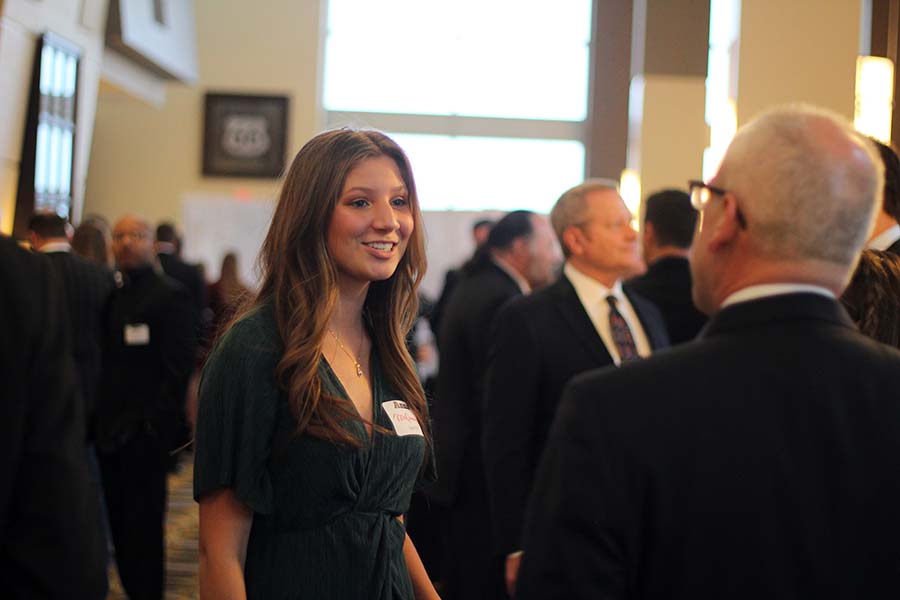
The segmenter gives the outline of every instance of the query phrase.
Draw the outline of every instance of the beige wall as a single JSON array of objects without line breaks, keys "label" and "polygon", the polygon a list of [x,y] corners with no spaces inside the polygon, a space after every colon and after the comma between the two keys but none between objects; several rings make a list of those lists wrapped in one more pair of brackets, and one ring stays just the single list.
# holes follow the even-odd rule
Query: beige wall
[{"label": "beige wall", "polygon": [[788,102],[806,102],[831,109],[852,120],[854,108],[855,63],[859,50],[861,0],[753,0],[742,2],[737,96],[738,124],[742,124],[767,107]]},{"label": "beige wall", "polygon": [[52,31],[78,46],[82,52],[79,76],[73,178],[74,215],[78,215],[83,196],[90,152],[103,47],[103,29],[108,0],[6,0],[2,5],[0,21],[0,131],[0,232],[11,233],[22,146],[22,140],[37,37],[45,31]]},{"label": "beige wall", "polygon": [[629,153],[631,158],[634,143],[639,151],[639,162],[635,165],[629,164],[640,171],[642,201],[651,194],[664,188],[686,189],[688,179],[699,179],[702,173],[702,162],[703,150],[708,141],[708,129],[704,121],[705,83],[704,78],[670,75],[648,75],[643,78],[644,91],[640,125],[636,127],[635,136],[630,140]]},{"label": "beige wall", "polygon": [[103,86],[98,106],[91,167],[88,177],[85,213],[98,213],[112,219],[133,211],[152,220],[171,219],[181,222],[181,201],[184,193],[234,194],[236,190],[251,197],[274,197],[278,181],[202,177],[203,96],[208,91],[235,93],[286,94],[291,97],[288,139],[288,159],[320,128],[322,120],[317,107],[319,81],[321,0],[266,0],[266,10],[246,0],[195,0],[199,78],[195,87],[169,83],[164,106],[157,108]]}]

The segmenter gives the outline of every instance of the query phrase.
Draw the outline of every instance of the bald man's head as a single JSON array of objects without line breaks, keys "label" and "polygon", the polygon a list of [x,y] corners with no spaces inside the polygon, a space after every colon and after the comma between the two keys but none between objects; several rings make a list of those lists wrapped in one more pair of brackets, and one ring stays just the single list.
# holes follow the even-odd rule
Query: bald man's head
[{"label": "bald man's head", "polygon": [[130,215],[120,219],[115,225],[112,232],[113,242],[113,250],[118,267],[125,270],[139,268],[151,265],[155,257],[152,232],[149,222],[140,217]]},{"label": "bald man's head", "polygon": [[730,145],[715,181],[717,186],[736,193],[749,225],[748,229],[760,247],[771,259],[814,259],[849,266],[853,264],[870,230],[876,209],[880,207],[883,182],[883,168],[876,150],[868,140],[854,131],[846,120],[826,111],[805,106],[797,106],[774,110],[761,115],[740,130]]}]

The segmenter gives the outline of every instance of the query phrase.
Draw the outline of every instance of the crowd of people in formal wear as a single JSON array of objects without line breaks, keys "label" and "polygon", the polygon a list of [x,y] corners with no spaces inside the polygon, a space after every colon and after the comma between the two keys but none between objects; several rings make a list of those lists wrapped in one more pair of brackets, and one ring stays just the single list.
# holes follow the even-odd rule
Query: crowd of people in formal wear
[{"label": "crowd of people in formal wear", "polygon": [[[4,382],[10,419],[5,422],[9,471],[4,470],[3,570],[11,597],[105,598],[108,590],[107,562],[114,556],[122,586],[130,598],[162,598],[164,587],[164,523],[168,474],[175,469],[191,439],[190,385],[215,330],[212,324],[226,317],[236,299],[233,272],[227,296],[219,292],[222,280],[207,288],[200,269],[181,260],[174,225],[162,222],[154,231],[142,217],[124,216],[111,228],[103,218],[87,218],[74,231],[64,218],[52,213],[37,213],[29,220],[28,253],[4,238],[4,350]],[[59,530],[52,529],[59,519],[63,524]]]},{"label": "crowd of people in formal wear", "polygon": [[[339,129],[319,134],[304,145],[287,170],[260,257],[261,282],[253,291],[239,281],[235,255],[225,256],[220,281],[206,286],[200,269],[181,260],[175,227],[127,215],[108,228],[101,219],[85,219],[71,236],[66,221],[52,214],[32,217],[29,252],[0,238],[0,378],[4,387],[0,516],[0,572],[11,598],[105,598],[109,547],[129,598],[163,598],[166,479],[186,447],[194,453],[194,496],[199,506],[199,589],[202,598],[434,599],[471,600],[611,598],[896,598],[900,593],[900,212],[900,160],[893,148],[856,133],[844,118],[802,104],[767,111],[738,130],[713,178],[647,196],[639,230],[614,181],[593,178],[562,192],[546,216],[521,209],[473,224],[474,255],[450,273],[436,302],[423,301],[418,288],[426,269],[425,234],[413,172],[406,154],[390,137],[372,130]],[[422,381],[415,324],[423,319],[433,332],[439,364],[436,376]]]}]

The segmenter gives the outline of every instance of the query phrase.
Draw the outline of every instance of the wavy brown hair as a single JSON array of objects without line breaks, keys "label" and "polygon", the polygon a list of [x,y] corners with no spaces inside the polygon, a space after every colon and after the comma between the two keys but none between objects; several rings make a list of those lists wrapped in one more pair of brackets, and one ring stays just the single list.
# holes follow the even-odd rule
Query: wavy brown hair
[{"label": "wavy brown hair", "polygon": [[348,420],[362,420],[350,401],[326,393],[319,376],[323,342],[338,297],[336,268],[328,252],[326,237],[333,213],[348,174],[365,159],[387,156],[395,162],[407,189],[414,225],[405,252],[391,278],[370,283],[363,310],[363,320],[377,354],[386,383],[411,407],[430,443],[425,396],[405,342],[416,318],[418,305],[417,290],[426,268],[422,219],[410,164],[403,150],[389,137],[377,131],[341,129],[321,133],[305,144],[294,159],[285,177],[278,202],[260,256],[263,279],[261,288],[248,311],[271,301],[284,350],[276,369],[276,378],[287,394],[290,406],[297,423],[297,432],[359,447],[362,442],[345,427]]},{"label": "wavy brown hair", "polygon": [[900,257],[890,253],[877,250],[867,249],[862,252],[859,263],[849,285],[841,297],[841,302],[862,333],[883,343],[900,348]]}]

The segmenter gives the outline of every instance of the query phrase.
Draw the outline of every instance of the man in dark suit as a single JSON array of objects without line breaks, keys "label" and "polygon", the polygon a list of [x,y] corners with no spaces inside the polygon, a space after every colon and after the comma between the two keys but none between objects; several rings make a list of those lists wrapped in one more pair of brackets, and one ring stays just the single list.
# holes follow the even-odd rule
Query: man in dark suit
[{"label": "man in dark suit", "polygon": [[651,194],[646,201],[642,245],[644,259],[648,266],[646,273],[627,281],[628,287],[654,303],[662,313],[671,344],[679,344],[694,339],[708,319],[693,304],[691,293],[691,279],[688,260],[688,255],[698,214],[691,206],[688,194],[680,190],[670,189]]},{"label": "man in dark suit", "polygon": [[13,240],[0,236],[0,380],[3,387],[3,399],[0,403],[0,577],[5,598],[79,598],[103,600],[107,590],[104,540],[100,533],[98,497],[90,479],[84,446],[85,432],[84,413],[75,379],[65,307],[60,283],[48,258],[19,249]]},{"label": "man in dark suit", "polygon": [[529,296],[513,300],[498,313],[490,349],[485,387],[483,445],[495,549],[504,558],[506,586],[511,596],[522,551],[521,530],[533,477],[565,383],[578,373],[639,358],[668,345],[664,323],[656,306],[622,286],[621,278],[641,267],[636,232],[631,224],[632,217],[612,181],[591,180],[564,192],[551,211],[551,221],[566,258],[563,274],[554,284]]},{"label": "man in dark suit", "polygon": [[502,218],[492,229],[481,253],[471,262],[448,303],[439,340],[440,368],[432,413],[436,464],[439,478],[429,491],[429,495],[448,509],[444,565],[445,600],[475,600],[499,598],[502,592],[501,570],[490,549],[490,532],[481,448],[481,402],[490,331],[495,314],[506,301],[549,282],[557,262],[558,252],[551,228],[545,219],[527,211],[515,211]]},{"label": "man in dark suit", "polygon": [[[445,276],[444,284],[440,295],[429,313],[429,324],[436,339],[439,335],[441,322],[448,302],[456,286],[463,277],[465,265],[461,267],[448,270]],[[479,219],[472,226],[472,237],[475,248],[474,257],[486,241],[490,231],[494,224],[493,220]]]},{"label": "man in dark suit", "polygon": [[196,343],[195,311],[188,293],[178,282],[155,271],[152,233],[149,226],[143,219],[129,216],[120,220],[113,229],[113,249],[124,284],[113,293],[107,318],[104,361],[97,414],[96,444],[101,468],[118,568],[123,587],[131,599],[162,599],[164,576],[164,558],[163,525],[166,502],[166,476],[170,453],[177,444],[177,429],[183,410],[188,377],[192,369]]},{"label": "man in dark suit", "polygon": [[166,221],[157,226],[155,247],[159,262],[165,274],[181,283],[190,293],[198,314],[206,307],[206,287],[202,273],[198,266],[184,262],[180,257],[180,243],[174,225]]},{"label": "man in dark suit", "polygon": [[881,210],[876,213],[876,221],[868,244],[869,248],[885,251],[900,255],[900,201],[900,159],[893,148],[873,139],[884,165],[885,182]]},{"label": "man in dark suit", "polygon": [[72,253],[65,220],[54,213],[41,213],[33,215],[29,223],[29,237],[32,247],[50,258],[63,283],[64,298],[69,317],[73,343],[73,354],[87,417],[87,423],[90,430],[101,368],[101,344],[103,336],[102,321],[107,302],[114,287],[113,276],[111,272]]},{"label": "man in dark suit", "polygon": [[713,317],[699,339],[638,362],[579,376],[567,386],[539,471],[528,516],[518,599],[604,598],[679,599],[891,599],[900,597],[900,511],[900,401],[900,352],[861,336],[835,298],[846,284],[879,205],[883,179],[876,150],[843,119],[807,106],[767,112],[739,130],[711,183],[692,185],[692,200],[702,215],[691,253],[695,302]]}]

